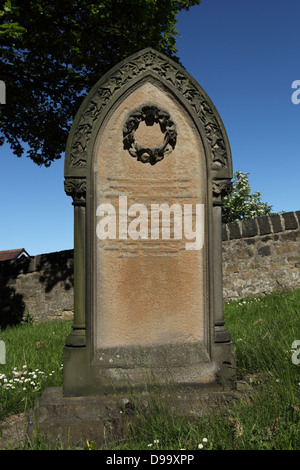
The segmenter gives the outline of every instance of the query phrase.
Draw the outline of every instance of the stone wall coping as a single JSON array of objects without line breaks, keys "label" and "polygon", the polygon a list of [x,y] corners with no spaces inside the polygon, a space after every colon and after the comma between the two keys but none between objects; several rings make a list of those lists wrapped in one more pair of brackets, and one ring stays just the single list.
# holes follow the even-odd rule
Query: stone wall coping
[{"label": "stone wall coping", "polygon": [[6,280],[10,277],[16,278],[15,277],[20,274],[25,274],[42,271],[43,271],[47,265],[50,269],[52,265],[53,266],[59,266],[63,259],[67,263],[73,260],[73,249],[51,252],[27,257],[23,257],[19,259],[13,260],[7,260],[0,262],[0,285],[2,280]]},{"label": "stone wall coping", "polygon": [[251,238],[251,237],[267,235],[281,232],[287,230],[296,230],[300,228],[300,211],[292,211],[287,213],[277,214],[273,214],[252,219],[247,219],[237,220],[222,225],[222,241],[228,241],[233,239],[246,238]]}]

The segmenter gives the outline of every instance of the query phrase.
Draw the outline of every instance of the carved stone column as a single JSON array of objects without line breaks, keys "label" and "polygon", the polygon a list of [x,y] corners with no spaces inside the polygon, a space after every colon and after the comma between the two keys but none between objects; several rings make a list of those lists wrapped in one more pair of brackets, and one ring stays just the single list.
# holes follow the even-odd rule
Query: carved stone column
[{"label": "carved stone column", "polygon": [[65,182],[65,192],[73,198],[74,214],[74,312],[73,331],[66,339],[66,346],[77,347],[84,347],[86,344],[86,332],[85,309],[85,223],[86,197],[86,180],[82,178],[67,179]]},{"label": "carved stone column", "polygon": [[220,343],[225,342],[229,342],[231,338],[230,333],[225,328],[225,323],[223,313],[223,297],[222,266],[222,199],[226,194],[230,192],[232,185],[230,179],[226,179],[222,180],[213,180],[213,226],[214,230],[213,237],[214,263],[214,301],[215,323],[215,342]]}]

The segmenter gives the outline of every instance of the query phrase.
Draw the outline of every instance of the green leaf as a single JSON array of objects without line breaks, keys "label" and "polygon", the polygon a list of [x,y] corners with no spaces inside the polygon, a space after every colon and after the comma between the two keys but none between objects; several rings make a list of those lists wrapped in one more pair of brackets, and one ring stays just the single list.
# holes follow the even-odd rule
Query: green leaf
[{"label": "green leaf", "polygon": [[0,34],[4,36],[8,36],[10,37],[17,38],[21,36],[22,34],[27,32],[26,28],[25,28],[21,26],[16,22],[14,23],[5,23],[1,25],[0,26]]}]

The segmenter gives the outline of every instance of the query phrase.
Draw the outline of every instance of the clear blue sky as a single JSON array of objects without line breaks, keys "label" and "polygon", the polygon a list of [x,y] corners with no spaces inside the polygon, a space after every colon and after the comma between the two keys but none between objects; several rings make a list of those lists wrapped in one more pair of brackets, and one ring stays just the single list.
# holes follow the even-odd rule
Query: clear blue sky
[{"label": "clear blue sky", "polygon": [[[293,80],[300,80],[300,0],[202,0],[201,5],[179,14],[178,29],[181,36],[177,41],[178,54],[183,65],[209,95],[218,110],[226,128],[232,151],[234,171],[248,172],[252,192],[260,190],[263,201],[273,206],[275,212],[300,210],[300,106],[291,102]],[[32,255],[73,248],[73,211],[72,200],[65,195],[63,184],[63,158],[48,168],[38,167],[26,157],[17,158],[6,145],[0,149],[1,157],[1,217],[0,250],[19,248],[24,248]]]}]

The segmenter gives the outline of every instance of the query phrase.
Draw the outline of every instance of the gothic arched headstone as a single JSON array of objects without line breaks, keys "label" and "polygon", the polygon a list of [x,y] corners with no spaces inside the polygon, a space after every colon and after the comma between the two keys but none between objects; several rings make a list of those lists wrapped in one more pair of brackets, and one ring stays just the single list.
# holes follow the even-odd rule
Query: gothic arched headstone
[{"label": "gothic arched headstone", "polygon": [[68,142],[65,161],[65,191],[73,197],[75,224],[75,295],[73,332],[67,339],[65,351],[64,394],[69,395],[99,394],[112,387],[117,389],[125,386],[126,376],[138,387],[142,383],[143,369],[139,356],[143,352],[147,364],[162,378],[168,369],[177,385],[223,384],[233,377],[234,361],[230,336],[224,327],[222,307],[221,240],[221,199],[230,187],[232,168],[230,148],[223,124],[212,102],[196,81],[179,65],[152,49],[146,49],[130,57],[106,74],[95,86],[84,101],[74,121]]}]

